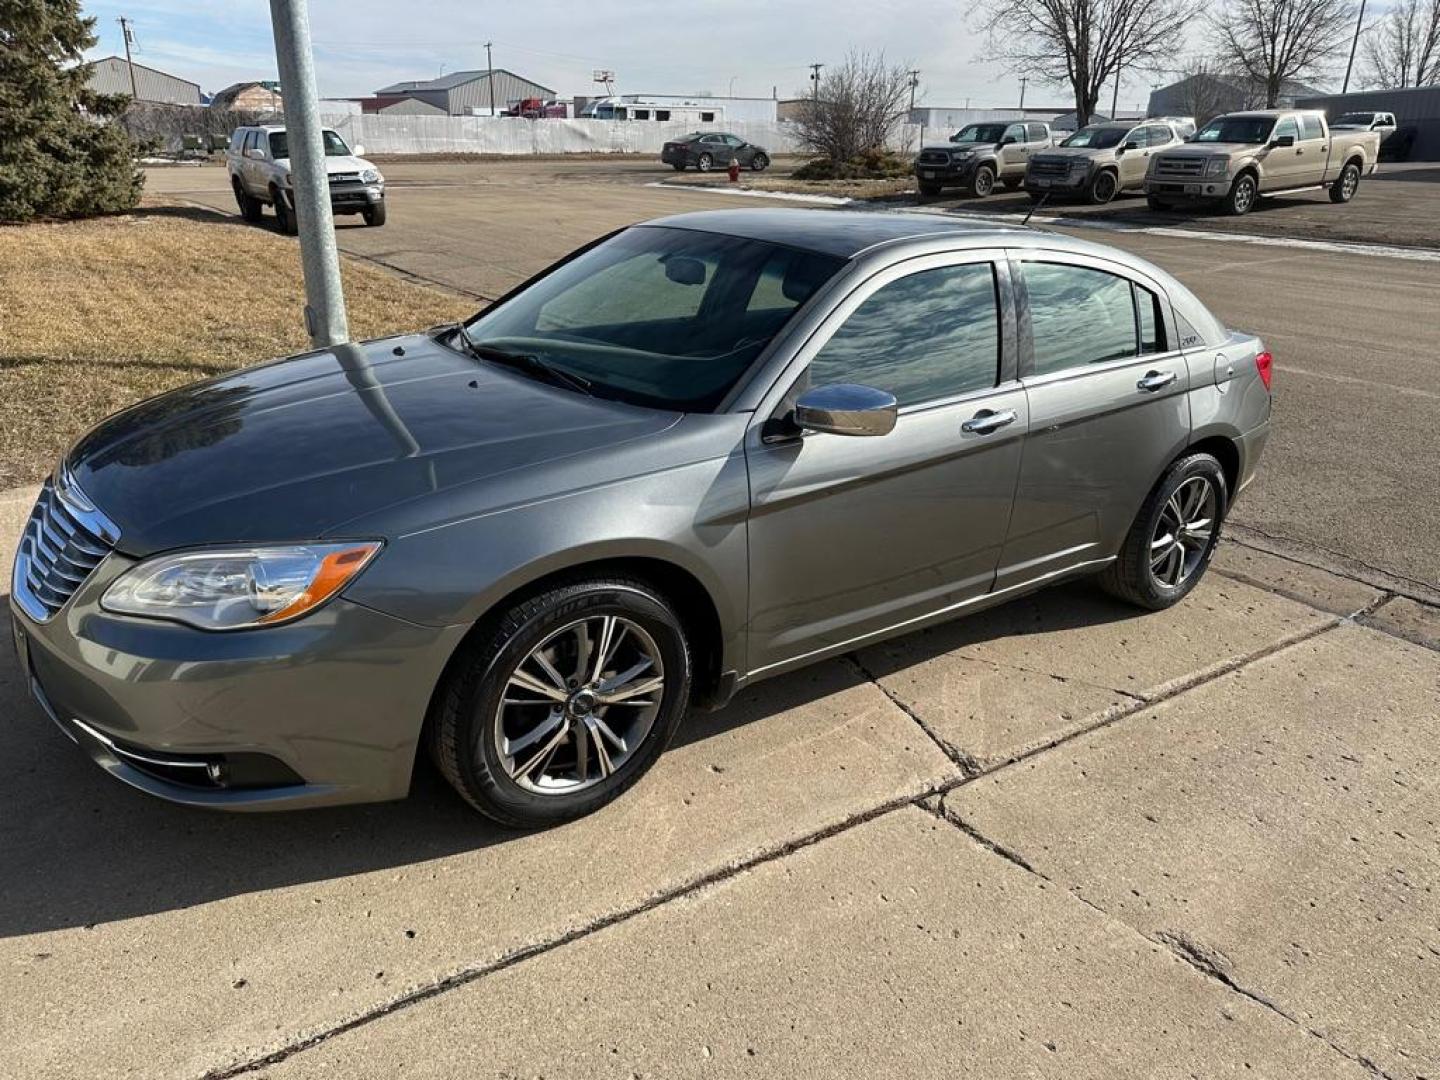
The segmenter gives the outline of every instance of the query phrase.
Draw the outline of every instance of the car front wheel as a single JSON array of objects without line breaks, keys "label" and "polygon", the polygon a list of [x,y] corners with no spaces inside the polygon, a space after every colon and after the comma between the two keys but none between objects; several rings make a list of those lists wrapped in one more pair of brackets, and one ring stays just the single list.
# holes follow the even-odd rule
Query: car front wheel
[{"label": "car front wheel", "polygon": [[453,665],[427,729],[430,753],[446,778],[472,806],[503,825],[519,828],[545,827],[588,814],[623,793],[649,769],[669,741],[687,707],[691,680],[691,652],[682,624],[669,602],[648,583],[619,576],[576,579],[523,601],[485,623]]},{"label": "car front wheel", "polygon": [[1232,185],[1230,190],[1222,201],[1222,208],[1229,216],[1243,216],[1253,208],[1258,194],[1258,189],[1255,178],[1247,173],[1238,177]]},{"label": "car front wheel", "polygon": [[1101,585],[1114,596],[1150,610],[1162,610],[1178,602],[1199,583],[1216,548],[1229,497],[1223,469],[1213,456],[1201,452],[1181,458],[1169,468],[1143,504],[1113,563],[1101,575]]},{"label": "car front wheel", "polygon": [[386,203],[382,201],[372,204],[362,211],[362,216],[367,226],[377,227],[385,225],[387,213]]},{"label": "car front wheel", "polygon": [[757,172],[762,171],[767,168],[770,163],[768,156],[762,152],[757,152],[751,160],[750,166],[751,170]]}]

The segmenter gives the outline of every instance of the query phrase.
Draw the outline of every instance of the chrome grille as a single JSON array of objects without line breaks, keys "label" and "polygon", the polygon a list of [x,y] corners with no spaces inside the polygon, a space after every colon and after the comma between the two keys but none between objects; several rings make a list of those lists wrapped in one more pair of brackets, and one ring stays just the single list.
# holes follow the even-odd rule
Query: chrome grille
[{"label": "chrome grille", "polygon": [[1158,160],[1155,166],[1155,174],[1162,176],[1202,176],[1205,164],[1204,159],[1191,157],[1167,156],[1162,155]]},{"label": "chrome grille", "polygon": [[921,165],[943,166],[948,165],[950,161],[949,154],[943,150],[925,150],[920,153],[919,157],[919,161]]},{"label": "chrome grille", "polygon": [[328,174],[328,179],[331,184],[342,183],[352,183],[359,182],[360,178],[360,173],[356,172],[334,172]]},{"label": "chrome grille", "polygon": [[1072,159],[1067,157],[1032,157],[1029,164],[1029,168],[1033,176],[1051,178],[1063,178],[1069,175]]},{"label": "chrome grille", "polygon": [[13,597],[30,616],[40,622],[48,621],[61,609],[113,549],[119,532],[63,474],[59,485],[47,480],[25,529],[16,557],[12,586]]}]

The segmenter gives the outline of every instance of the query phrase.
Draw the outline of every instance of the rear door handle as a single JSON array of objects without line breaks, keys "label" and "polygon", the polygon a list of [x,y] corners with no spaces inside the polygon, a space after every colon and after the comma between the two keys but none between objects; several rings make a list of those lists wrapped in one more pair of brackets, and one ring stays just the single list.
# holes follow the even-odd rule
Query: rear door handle
[{"label": "rear door handle", "polygon": [[1174,372],[1163,372],[1151,370],[1135,384],[1139,390],[1146,392],[1155,392],[1175,382],[1179,376]]},{"label": "rear door handle", "polygon": [[1018,418],[1013,410],[995,411],[983,410],[962,424],[962,431],[971,434],[989,434],[1001,428],[1012,424]]}]

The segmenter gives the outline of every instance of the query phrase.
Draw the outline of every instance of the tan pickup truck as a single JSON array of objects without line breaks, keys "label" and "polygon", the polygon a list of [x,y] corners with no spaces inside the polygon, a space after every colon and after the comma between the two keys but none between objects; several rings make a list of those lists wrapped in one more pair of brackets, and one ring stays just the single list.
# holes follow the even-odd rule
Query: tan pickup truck
[{"label": "tan pickup truck", "polygon": [[1152,209],[1169,209],[1181,201],[1199,200],[1217,203],[1230,215],[1244,215],[1261,196],[1328,187],[1331,201],[1342,204],[1353,198],[1362,177],[1375,171],[1381,137],[1377,131],[1331,131],[1322,111],[1271,110],[1233,113],[1219,116],[1207,122],[1187,144],[1152,156],[1144,187]]}]

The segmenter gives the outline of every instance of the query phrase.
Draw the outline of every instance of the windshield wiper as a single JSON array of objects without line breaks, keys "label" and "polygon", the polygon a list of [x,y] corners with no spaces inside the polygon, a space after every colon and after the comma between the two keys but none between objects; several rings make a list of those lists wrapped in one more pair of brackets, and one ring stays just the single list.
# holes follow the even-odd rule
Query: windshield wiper
[{"label": "windshield wiper", "polygon": [[534,374],[550,382],[593,397],[592,383],[584,378],[549,363],[535,355],[510,351],[472,341],[463,326],[458,328],[457,338],[465,349],[479,358]]}]

